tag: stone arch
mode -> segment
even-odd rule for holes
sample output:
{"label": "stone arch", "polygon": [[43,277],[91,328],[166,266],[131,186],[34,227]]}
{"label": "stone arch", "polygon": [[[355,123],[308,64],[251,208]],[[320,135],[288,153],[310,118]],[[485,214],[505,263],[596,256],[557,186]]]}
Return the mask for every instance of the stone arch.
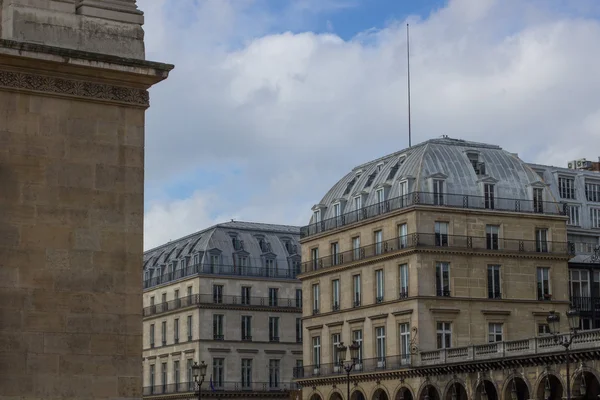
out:
{"label": "stone arch", "polygon": [[[598,400],[600,393],[600,380],[597,371],[587,367],[583,367],[576,370],[571,380],[571,398],[578,396],[580,400]],[[585,395],[582,396],[582,386],[585,387]]]}
{"label": "stone arch", "polygon": [[325,398],[317,391],[315,390],[310,394],[309,399],[312,400],[322,400]]}
{"label": "stone arch", "polygon": [[538,400],[560,400],[566,396],[565,386],[560,376],[552,372],[548,372],[539,376],[535,385],[535,389],[534,398]]}
{"label": "stone arch", "polygon": [[351,389],[350,400],[366,400],[367,398],[365,394],[361,388],[356,387],[356,388]]}
{"label": "stone arch", "polygon": [[343,400],[344,397],[338,389],[334,389],[330,394],[329,396],[329,400]]}
{"label": "stone arch", "polygon": [[425,400],[426,395],[430,396],[428,400],[441,400],[440,389],[430,381],[426,381],[421,385],[417,399],[420,400]]}
{"label": "stone arch", "polygon": [[473,400],[483,400],[483,394],[484,389],[488,400],[500,400],[499,392],[498,388],[494,382],[488,379],[481,379],[477,381],[473,391]]}
{"label": "stone arch", "polygon": [[515,400],[526,400],[530,399],[530,393],[532,393],[529,382],[525,378],[520,375],[516,374],[511,374],[506,380],[503,386],[501,400],[513,400],[512,393],[515,389],[517,398]]}
{"label": "stone arch", "polygon": [[[465,384],[461,381],[457,379],[453,379],[445,387],[443,399],[446,400],[468,400],[468,395]],[[457,395],[454,399],[453,394]]]}
{"label": "stone arch", "polygon": [[393,397],[394,400],[414,400],[414,392],[412,388],[408,385],[404,383],[398,386]]}
{"label": "stone arch", "polygon": [[371,397],[372,400],[390,400],[390,397],[386,389],[382,386],[379,386],[374,389],[372,394]]}

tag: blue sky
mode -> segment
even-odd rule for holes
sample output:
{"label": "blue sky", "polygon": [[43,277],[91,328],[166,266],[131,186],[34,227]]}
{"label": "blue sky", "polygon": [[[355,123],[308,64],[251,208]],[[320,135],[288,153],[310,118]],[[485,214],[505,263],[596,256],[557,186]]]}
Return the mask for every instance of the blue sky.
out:
{"label": "blue sky", "polygon": [[151,107],[147,114],[146,143],[146,193],[145,244],[147,248],[232,218],[252,221],[301,225],[307,222],[312,204],[318,203],[328,189],[354,166],[407,146],[405,23],[411,23],[412,122],[414,143],[443,135],[498,144],[528,161],[559,165],[576,158],[596,159],[600,145],[600,76],[600,2],[593,0],[217,0],[137,0],[145,15],[147,59],[176,64],[168,80],[151,89]]}

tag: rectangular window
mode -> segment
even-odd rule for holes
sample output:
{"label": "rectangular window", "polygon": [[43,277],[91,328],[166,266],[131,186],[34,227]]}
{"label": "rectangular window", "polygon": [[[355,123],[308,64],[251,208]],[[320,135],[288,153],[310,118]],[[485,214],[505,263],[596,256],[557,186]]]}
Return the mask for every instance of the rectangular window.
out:
{"label": "rectangular window", "polygon": [[192,315],[188,315],[190,316],[187,316],[187,335],[188,341],[191,341],[192,339],[193,334],[192,333]]}
{"label": "rectangular window", "polygon": [[176,307],[181,307],[181,302],[179,298],[179,291],[178,289],[174,291],[174,296]]}
{"label": "rectangular window", "polygon": [[433,180],[433,204],[436,205],[443,205],[444,203],[444,181],[442,180]]}
{"label": "rectangular window", "polygon": [[312,249],[311,250],[311,259],[313,267],[313,270],[315,270],[319,268],[319,250],[318,248],[314,248]]}
{"label": "rectangular window", "polygon": [[302,290],[300,289],[296,289],[295,292],[295,299],[296,307],[298,308],[302,308]]}
{"label": "rectangular window", "polygon": [[330,353],[333,355],[332,362],[336,364],[334,365],[339,365],[341,360],[340,355],[338,351],[338,347],[340,344],[341,338],[340,340],[341,335],[338,333],[336,333],[331,335],[332,352]]}
{"label": "rectangular window", "polygon": [[376,300],[375,298],[376,303],[379,303],[383,302],[384,298],[384,271],[381,269],[375,271],[376,291]]}
{"label": "rectangular window", "polygon": [[269,361],[269,388],[279,388],[280,384],[280,360],[278,359],[272,359],[270,360]]}
{"label": "rectangular window", "polygon": [[544,205],[543,196],[543,189],[541,188],[533,188],[533,211],[537,213],[543,213],[544,208],[543,203]]}
{"label": "rectangular window", "polygon": [[217,254],[211,254],[210,257],[210,271],[211,273],[215,271],[220,265],[220,256]]}
{"label": "rectangular window", "polygon": [[213,358],[213,366],[212,383],[214,388],[218,389],[222,389],[224,384],[224,358]]}
{"label": "rectangular window", "polygon": [[361,196],[358,196],[354,197],[354,209],[356,210],[360,210],[362,207],[362,198]]}
{"label": "rectangular window", "polygon": [[536,229],[535,233],[536,235],[536,252],[548,252],[548,230],[546,229]]}
{"label": "rectangular window", "polygon": [[333,205],[334,215],[336,217],[340,217],[341,215],[341,204],[339,203],[337,203]]}
{"label": "rectangular window", "polygon": [[436,296],[450,296],[449,270],[449,263],[443,262],[437,262],[436,265]]}
{"label": "rectangular window", "polygon": [[224,340],[224,316],[222,315],[213,315],[213,336],[214,340]]}
{"label": "rectangular window", "polygon": [[150,343],[150,347],[153,348],[155,344],[155,325],[153,324],[152,323],[149,327],[149,333]]}
{"label": "rectangular window", "polygon": [[278,306],[278,288],[269,288],[269,306],[273,307]]}
{"label": "rectangular window", "polygon": [[249,274],[248,263],[248,257],[240,255],[239,254],[238,261],[240,274],[245,276]]}
{"label": "rectangular window", "polygon": [[174,343],[178,343],[179,341],[179,318],[175,318],[177,319],[174,319]]}
{"label": "rectangular window", "polygon": [[485,209],[493,209],[495,208],[494,195],[494,185],[492,184],[484,184],[484,205]]}
{"label": "rectangular window", "polygon": [[384,194],[384,189],[382,188],[376,190],[377,202],[378,212],[381,213],[385,212],[385,208],[384,199],[385,201]]}
{"label": "rectangular window", "polygon": [[550,275],[550,268],[546,267],[537,267],[537,292],[538,300],[551,300]]}
{"label": "rectangular window", "polygon": [[241,322],[242,338],[240,338],[244,341],[251,341],[252,339],[252,317],[250,316],[242,316]]}
{"label": "rectangular window", "polygon": [[187,359],[186,369],[187,373],[187,381],[189,385],[188,388],[188,390],[192,390],[196,389],[192,386],[193,378],[193,370],[192,366],[193,364],[193,359]]}
{"label": "rectangular window", "polygon": [[223,302],[223,285],[213,285],[213,303],[218,304],[222,304]]}
{"label": "rectangular window", "polygon": [[314,223],[318,223],[321,222],[321,210],[318,210],[314,211],[314,216],[313,221]]}
{"label": "rectangular window", "polygon": [[411,336],[409,323],[400,323],[399,326],[400,344],[400,348],[401,360],[402,364],[410,363],[410,357],[411,353],[410,346],[410,342]]}
{"label": "rectangular window", "polygon": [[150,298],[150,305],[153,306],[155,305],[155,298],[156,297],[152,296]]}
{"label": "rectangular window", "polygon": [[241,362],[241,366],[242,370],[241,372],[242,378],[242,382],[241,382],[243,390],[244,389],[250,389],[252,384],[252,359],[242,359]]}
{"label": "rectangular window", "polygon": [[383,242],[382,235],[382,231],[380,230],[374,232],[375,253],[377,255],[378,255],[382,253],[382,240]]}
{"label": "rectangular window", "polygon": [[316,336],[312,338],[312,364],[318,368],[320,366],[321,360],[321,348],[320,337]]}
{"label": "rectangular window", "polygon": [[577,301],[582,304],[577,305],[583,305],[582,297],[586,298],[590,296],[590,289],[589,272],[586,270],[576,270],[572,269],[569,270],[570,280],[570,294],[572,298],[572,301]]}
{"label": "rectangular window", "polygon": [[175,360],[174,362],[173,360],[174,372],[174,382],[173,382],[176,386],[174,387],[178,388],[181,381],[180,376],[180,362],[179,360]]}
{"label": "rectangular window", "polygon": [[195,254],[194,254],[193,258],[193,262],[195,266],[199,265],[200,263],[200,258],[198,253],[197,253]]}
{"label": "rectangular window", "polygon": [[190,297],[191,297],[193,292],[191,291],[193,290],[192,286],[188,286],[187,289],[187,296]]}
{"label": "rectangular window", "polygon": [[500,227],[496,225],[486,225],[486,248],[489,249],[494,250],[498,250],[499,248],[499,233]]}
{"label": "rectangular window", "polygon": [[161,336],[162,346],[165,346],[167,342],[166,338],[167,334],[167,325],[166,321],[162,321],[161,330]]}
{"label": "rectangular window", "polygon": [[385,328],[386,327],[380,326],[382,327],[376,327],[375,329],[376,343],[376,358],[377,358],[379,362],[384,361],[385,361],[386,353],[385,329]]}
{"label": "rectangular window", "polygon": [[354,260],[359,260],[361,257],[360,241],[360,237],[358,236],[353,238],[352,239],[353,259]]}
{"label": "rectangular window", "polygon": [[152,391],[155,385],[155,365],[153,364],[150,365],[149,377],[150,385],[152,387]]}
{"label": "rectangular window", "polygon": [[339,247],[339,243],[335,242],[336,243],[331,243],[331,261],[332,265],[338,265],[340,262],[340,257],[339,255],[340,251]]}
{"label": "rectangular window", "polygon": [[399,266],[399,298],[407,298],[408,296],[408,264],[403,264]]}
{"label": "rectangular window", "polygon": [[313,308],[313,314],[317,314],[319,313],[320,305],[320,297],[319,284],[313,284],[312,287],[312,292],[313,300],[312,298]]}
{"label": "rectangular window", "polygon": [[163,389],[163,394],[166,390],[166,386],[168,382],[168,376],[167,363],[165,362],[161,364],[161,382]]}
{"label": "rectangular window", "polygon": [[488,287],[488,298],[493,299],[501,299],[500,270],[500,265],[488,265],[487,275]]}
{"label": "rectangular window", "polygon": [[402,249],[402,248],[406,248],[408,244],[407,224],[406,223],[398,225],[398,240],[399,242],[398,247]]}
{"label": "rectangular window", "polygon": [[352,331],[352,339],[359,345],[358,358],[357,362],[360,364],[361,362],[362,364],[363,356],[363,348],[362,344],[363,340],[362,330],[356,330]]}
{"label": "rectangular window", "polygon": [[568,215],[569,219],[567,223],[569,225],[575,226],[579,226],[580,224],[580,206],[576,205],[568,205]]}
{"label": "rectangular window", "polygon": [[359,275],[353,275],[353,303],[354,307],[357,307],[361,305],[361,276]]}
{"label": "rectangular window", "polygon": [[586,197],[587,201],[594,202],[600,202],[600,184],[586,183],[585,185]]}
{"label": "rectangular window", "polygon": [[503,324],[501,323],[489,323],[488,326],[488,342],[490,343],[499,342],[503,341]]}
{"label": "rectangular window", "polygon": [[539,336],[548,335],[551,333],[550,330],[549,325],[545,323],[540,323],[542,324],[538,324],[538,332],[537,332]]}
{"label": "rectangular window", "polygon": [[451,326],[451,322],[437,322],[437,349],[451,348],[452,339]]}
{"label": "rectangular window", "polygon": [[167,294],[165,293],[163,293],[161,297],[162,301],[163,304],[167,303]]}
{"label": "rectangular window", "polygon": [[296,342],[298,343],[302,343],[302,319],[300,318],[296,318]]}
{"label": "rectangular window", "polygon": [[251,303],[251,287],[244,286],[242,287],[241,288],[241,304],[244,305],[250,305]]}
{"label": "rectangular window", "polygon": [[408,183],[407,181],[403,181],[399,183],[399,194],[400,200],[402,205],[406,204],[406,198],[408,194]]}
{"label": "rectangular window", "polygon": [[596,208],[590,208],[591,227],[595,229],[600,229],[600,209]]}
{"label": "rectangular window", "polygon": [[575,188],[574,179],[570,178],[563,177],[559,177],[558,180],[560,197],[564,199],[575,199]]}
{"label": "rectangular window", "polygon": [[267,276],[272,277],[276,277],[277,275],[277,265],[275,260],[273,259],[265,259],[265,266],[267,274]]}
{"label": "rectangular window", "polygon": [[448,232],[449,224],[446,222],[435,222],[435,245],[438,246],[448,246]]}
{"label": "rectangular window", "polygon": [[279,342],[279,317],[269,317],[269,341],[272,342]]}
{"label": "rectangular window", "polygon": [[340,283],[339,279],[336,279],[332,281],[332,311],[336,311],[340,309]]}

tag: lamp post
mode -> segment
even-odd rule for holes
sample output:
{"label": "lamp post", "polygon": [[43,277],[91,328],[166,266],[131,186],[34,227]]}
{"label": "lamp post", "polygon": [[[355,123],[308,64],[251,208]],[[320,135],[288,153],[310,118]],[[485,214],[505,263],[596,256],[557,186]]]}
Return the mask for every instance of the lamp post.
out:
{"label": "lamp post", "polygon": [[205,379],[206,372],[207,368],[207,366],[204,361],[201,361],[201,365],[194,361],[194,365],[192,367],[193,374],[194,378],[194,380],[198,388],[198,400],[201,400],[201,387]]}
{"label": "lamp post", "polygon": [[566,364],[566,370],[567,400],[571,400],[570,383],[570,357],[569,348],[573,341],[578,335],[577,329],[579,329],[580,323],[580,315],[578,311],[573,309],[569,309],[566,314],[568,320],[570,331],[568,335],[561,335],[559,332],[560,315],[554,311],[550,311],[547,320],[550,330],[556,344],[560,344],[565,348]]}
{"label": "lamp post", "polygon": [[350,400],[350,373],[358,361],[358,356],[360,348],[360,344],[354,340],[350,346],[350,359],[348,363],[343,363],[346,357],[347,347],[343,345],[343,342],[339,343],[337,347],[337,352],[339,356],[339,363],[342,368],[346,371],[347,377],[347,400]]}

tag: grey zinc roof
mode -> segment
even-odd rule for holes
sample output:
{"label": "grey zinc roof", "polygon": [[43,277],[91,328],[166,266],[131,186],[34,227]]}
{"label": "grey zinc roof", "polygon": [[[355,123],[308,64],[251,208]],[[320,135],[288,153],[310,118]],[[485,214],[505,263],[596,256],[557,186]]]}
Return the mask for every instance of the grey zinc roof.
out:
{"label": "grey zinc roof", "polygon": [[[531,185],[541,181],[540,177],[523,161],[517,155],[507,152],[499,146],[444,137],[430,140],[363,164],[356,167],[342,178],[327,192],[318,205],[325,208],[322,219],[334,217],[333,204],[341,199],[347,201],[342,213],[354,211],[352,198],[360,192],[366,193],[366,197],[362,203],[362,207],[377,203],[375,189],[381,185],[388,185],[387,199],[400,196],[400,182],[412,178],[412,184],[408,187],[408,192],[432,192],[429,177],[436,174],[445,175],[445,191],[450,194],[483,196],[481,181],[483,177],[495,180],[496,196],[500,198],[519,199],[532,199]],[[486,176],[477,175],[467,155],[471,152],[478,153],[480,162],[485,163]],[[393,179],[389,179],[390,171],[402,157],[404,161],[399,167]],[[384,163],[381,171],[377,173],[371,184],[366,187],[369,178],[377,169],[379,163]],[[359,174],[350,192],[346,190],[350,182]],[[548,201],[555,201],[554,197],[548,197]],[[314,223],[312,216],[310,223]]]}
{"label": "grey zinc roof", "polygon": [[[248,253],[249,267],[262,267],[262,256],[266,253],[260,248],[259,241],[260,236],[270,245],[270,253],[273,253],[280,269],[287,269],[289,257],[300,258],[300,247],[299,243],[300,227],[293,226],[235,221],[215,225],[195,233],[167,243],[144,252],[143,263],[144,271],[151,269],[150,274],[145,278],[154,277],[156,273],[164,272],[165,268],[159,268],[183,257],[188,257],[194,254],[200,254],[200,262],[204,264],[208,260],[201,258],[208,252],[218,252],[221,256],[221,265],[233,265],[233,255],[236,251],[233,244],[232,235],[244,242],[243,251]],[[289,240],[291,245],[294,250],[290,252],[285,247],[283,239]]]}

